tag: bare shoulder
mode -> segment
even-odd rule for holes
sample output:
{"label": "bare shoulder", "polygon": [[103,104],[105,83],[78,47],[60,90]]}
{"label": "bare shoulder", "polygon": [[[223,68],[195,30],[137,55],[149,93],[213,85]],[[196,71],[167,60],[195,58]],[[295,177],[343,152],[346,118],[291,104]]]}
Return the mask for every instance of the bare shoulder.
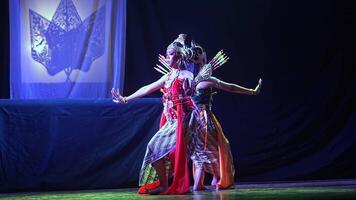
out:
{"label": "bare shoulder", "polygon": [[163,85],[166,81],[168,77],[168,74],[163,75],[162,77],[155,81],[156,85],[157,84]]}
{"label": "bare shoulder", "polygon": [[197,84],[196,89],[206,89],[215,87],[217,82],[215,77],[209,77],[209,79],[202,81]]}
{"label": "bare shoulder", "polygon": [[166,80],[168,78],[169,74],[164,74],[166,75],[161,76],[161,78],[157,80]]}
{"label": "bare shoulder", "polygon": [[214,83],[218,83],[222,81],[221,80],[213,76],[212,76],[207,80]]}
{"label": "bare shoulder", "polygon": [[222,88],[225,83],[226,82],[224,82],[221,80],[215,77],[211,76],[210,78],[205,81],[208,86],[212,88],[215,88],[222,89]]}

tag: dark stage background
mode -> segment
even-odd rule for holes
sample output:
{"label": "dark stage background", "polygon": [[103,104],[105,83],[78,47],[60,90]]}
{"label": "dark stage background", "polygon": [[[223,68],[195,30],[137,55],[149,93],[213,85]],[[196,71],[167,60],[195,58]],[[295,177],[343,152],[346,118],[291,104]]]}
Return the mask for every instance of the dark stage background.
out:
{"label": "dark stage background", "polygon": [[[143,85],[154,81],[160,77],[153,68],[157,62],[157,54],[164,54],[167,46],[180,33],[187,33],[190,39],[194,39],[206,49],[209,59],[222,48],[230,57],[229,62],[215,72],[215,76],[223,80],[251,88],[255,87],[259,78],[263,78],[263,87],[259,96],[246,96],[220,92],[215,96],[213,109],[221,123],[231,144],[237,173],[236,181],[272,181],[356,178],[356,116],[355,112],[356,92],[355,70],[356,2],[351,0],[334,1],[280,0],[262,1],[258,0],[240,1],[231,0],[211,1],[197,1],[127,0],[127,27],[125,83],[124,95],[128,95]],[[0,60],[1,98],[9,98],[9,45],[8,2],[1,0],[1,56]],[[127,186],[135,186],[137,177],[127,180]],[[160,97],[158,92],[150,96]],[[101,189],[103,185],[92,185]],[[81,157],[79,151],[74,156]]]}
{"label": "dark stage background", "polygon": [[356,177],[356,132],[355,95],[356,91],[355,72],[355,47],[356,1],[285,1],[281,0],[267,1],[254,0],[250,1],[202,1],[178,1],[174,7],[170,1],[128,1],[127,42],[127,55],[125,89],[125,94],[133,92],[142,85],[159,78],[159,74],[152,69],[157,61],[157,54],[163,54],[168,44],[180,33],[186,33],[205,48],[210,59],[218,50],[223,49],[231,58],[228,63],[215,72],[217,78],[251,88],[255,86],[259,77],[263,78],[263,87],[260,96],[245,96],[220,92],[215,96],[213,109],[221,123],[226,135],[230,140],[237,169],[237,180],[246,181],[312,179],[343,178]]}

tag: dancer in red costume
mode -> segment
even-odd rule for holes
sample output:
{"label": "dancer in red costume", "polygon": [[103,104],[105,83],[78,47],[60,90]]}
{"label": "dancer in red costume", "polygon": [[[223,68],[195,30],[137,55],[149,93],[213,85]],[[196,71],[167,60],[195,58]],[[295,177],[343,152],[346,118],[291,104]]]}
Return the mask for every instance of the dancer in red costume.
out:
{"label": "dancer in red costume", "polygon": [[[184,42],[187,35],[180,34],[178,38],[171,44],[167,48],[165,60],[167,73],[158,80],[141,88],[134,93],[126,97],[121,96],[119,92],[115,89],[111,90],[115,103],[127,103],[133,99],[141,97],[160,89],[164,91],[163,99],[165,123],[160,128],[158,132],[153,136],[148,145],[140,173],[139,185],[141,186],[138,193],[161,194],[183,194],[189,192],[189,188],[190,184],[189,180],[188,159],[188,145],[190,144],[191,136],[197,132],[202,131],[203,127],[199,113],[191,97],[192,93],[191,83],[194,77],[192,73],[185,69],[187,58],[187,54]],[[172,169],[174,174],[171,186],[168,185],[168,174],[172,174]]]}
{"label": "dancer in red costume", "polygon": [[[194,63],[194,71],[198,71],[194,81],[195,92],[192,98],[199,109],[204,126],[203,132],[197,132],[192,135],[191,148],[191,158],[193,161],[194,184],[193,189],[194,191],[207,189],[203,185],[205,176],[204,172],[207,172],[213,175],[212,186],[217,189],[226,189],[233,186],[235,171],[229,142],[224,134],[220,124],[211,110],[212,102],[213,89],[218,89],[233,93],[252,95],[257,95],[261,87],[262,81],[260,78],[258,85],[253,89],[244,88],[238,85],[222,81],[212,76],[212,71],[218,68],[225,63],[226,63],[229,58],[221,51],[207,64],[206,54],[203,48],[192,40],[189,50],[191,57],[190,62]],[[161,57],[160,61],[163,66],[167,66],[165,60]],[[156,70],[162,73],[162,72],[158,70],[163,68],[161,66],[157,66]]]}

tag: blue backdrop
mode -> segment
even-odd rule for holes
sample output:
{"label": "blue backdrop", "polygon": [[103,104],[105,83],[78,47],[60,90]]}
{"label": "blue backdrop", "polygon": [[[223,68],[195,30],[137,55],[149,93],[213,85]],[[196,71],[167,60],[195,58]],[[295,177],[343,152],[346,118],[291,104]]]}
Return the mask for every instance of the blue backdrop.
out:
{"label": "blue backdrop", "polygon": [[64,0],[47,1],[33,0],[16,0],[10,2],[10,38],[11,42],[10,55],[10,62],[11,98],[18,99],[55,98],[100,98],[109,97],[111,87],[117,87],[122,88],[124,74],[126,10],[126,0],[115,1],[109,0],[84,0],[80,1]]}

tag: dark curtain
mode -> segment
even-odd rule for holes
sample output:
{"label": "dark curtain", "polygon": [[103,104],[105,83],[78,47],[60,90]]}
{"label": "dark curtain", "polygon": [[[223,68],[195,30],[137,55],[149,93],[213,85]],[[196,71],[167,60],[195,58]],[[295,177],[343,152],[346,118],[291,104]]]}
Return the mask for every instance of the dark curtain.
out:
{"label": "dark curtain", "polygon": [[237,180],[281,180],[347,178],[356,177],[355,145],[356,131],[355,96],[356,92],[355,71],[355,43],[356,7],[354,1],[308,1],[304,0],[244,1],[223,0],[219,1],[192,1],[184,0],[173,2],[155,0],[149,1],[137,0],[128,2],[127,31],[127,54],[125,93],[132,93],[141,86],[161,77],[153,68],[157,62],[157,54],[164,54],[167,46],[181,33],[185,33],[205,48],[209,59],[222,48],[231,59],[213,74],[222,80],[250,88],[254,88],[260,76],[263,80],[263,87],[259,96],[245,96],[218,91],[214,97],[213,110],[219,119],[232,147],[237,173]]}
{"label": "dark curtain", "polygon": [[132,187],[137,186],[139,173],[147,144],[153,135],[158,130],[162,107],[160,99],[152,98],[148,98],[133,101],[126,105],[118,105],[108,99],[96,100],[72,99],[42,100],[0,100],[0,192],[52,190],[69,190]]}

